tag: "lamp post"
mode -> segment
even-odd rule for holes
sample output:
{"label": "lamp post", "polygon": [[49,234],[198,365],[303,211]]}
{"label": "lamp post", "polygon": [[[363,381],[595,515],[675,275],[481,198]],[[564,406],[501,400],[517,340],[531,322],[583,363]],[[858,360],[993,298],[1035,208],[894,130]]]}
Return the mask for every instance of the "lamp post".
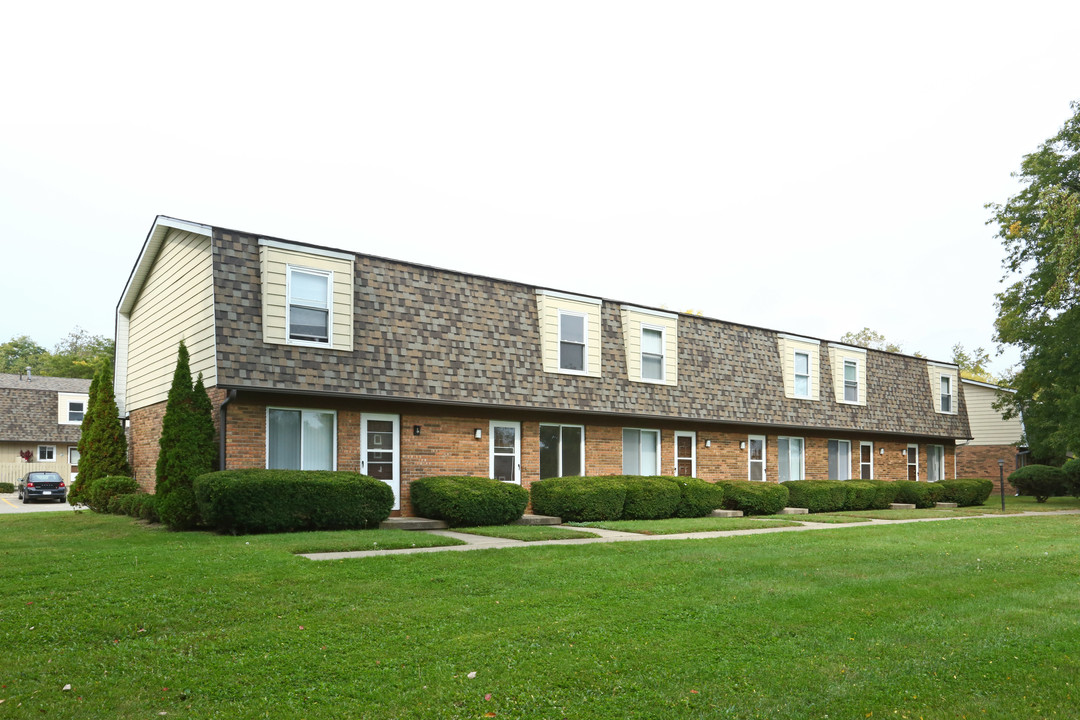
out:
{"label": "lamp post", "polygon": [[1002,459],[998,459],[999,471],[999,478],[1001,498],[1001,508],[1003,513],[1005,512],[1004,477],[1003,469],[1005,461]]}

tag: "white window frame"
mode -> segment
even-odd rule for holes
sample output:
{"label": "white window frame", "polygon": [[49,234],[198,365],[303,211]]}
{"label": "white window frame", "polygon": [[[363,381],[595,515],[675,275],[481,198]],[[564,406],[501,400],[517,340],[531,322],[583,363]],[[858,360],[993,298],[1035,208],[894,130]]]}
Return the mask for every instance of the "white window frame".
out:
{"label": "white window frame", "polygon": [[[915,468],[915,481],[919,481],[920,477],[918,458],[919,448],[918,444],[908,444],[905,455],[906,455],[906,459],[905,480],[910,479],[910,471],[909,469],[913,464]],[[914,452],[915,461],[912,463],[912,453]]]}
{"label": "white window frame", "polygon": [[[331,451],[332,458],[331,470],[337,471],[338,441],[338,412],[333,410],[318,408],[302,408],[283,406],[267,406],[265,418],[265,434],[264,467],[269,470],[270,434],[270,412],[274,410],[301,412],[301,438],[300,451],[301,467],[303,463],[304,451],[303,438],[303,413],[308,412],[324,414],[330,413],[333,417],[333,435]],[[305,470],[302,466],[301,470]]]}
{"label": "white window frame", "polygon": [[[639,452],[638,463],[640,476],[657,476],[662,474],[662,434],[660,430],[655,428],[645,428],[623,427],[620,436],[623,440],[622,445],[622,451],[621,455],[625,458],[625,433],[627,430],[639,432]],[[643,470],[642,465],[640,448],[642,445],[640,441],[640,433],[645,432],[655,433],[656,441],[655,445],[656,451],[656,465],[652,473],[648,473],[640,472]]]}
{"label": "white window frame", "polygon": [[[587,375],[589,370],[589,315],[586,313],[562,309],[558,309],[557,314],[558,338],[558,372],[566,374]],[[562,347],[564,342],[562,334],[562,316],[580,317],[582,321],[582,348],[583,368],[579,370],[563,368]],[[578,344],[577,341],[567,340],[568,344]]]}
{"label": "white window frame", "polygon": [[[842,396],[843,398],[842,403],[855,405],[860,404],[861,390],[859,379],[859,361],[851,358],[843,358]],[[848,382],[846,378],[846,370],[849,365],[854,366],[855,374],[854,387],[856,396],[855,400],[847,400],[847,394]]]}
{"label": "white window frame", "polygon": [[[334,286],[333,271],[323,270],[288,264],[286,268],[285,331],[286,343],[292,345],[324,348],[333,346],[333,296]],[[295,273],[325,277],[327,285],[327,337],[326,342],[291,338],[292,279]],[[322,310],[313,306],[307,306],[297,303],[297,307]]]}
{"label": "white window frame", "polygon": [[[67,450],[68,452],[68,464],[72,466],[77,467],[81,458],[77,446],[68,446]],[[74,454],[74,460],[73,457],[73,452]]]}
{"label": "white window frame", "polygon": [[[793,352],[793,391],[794,397],[802,399],[811,399],[813,395],[811,365],[811,353],[805,350],[794,349]],[[798,358],[800,355],[805,356],[807,372],[803,374],[798,373]],[[806,394],[802,395],[798,393],[798,381],[800,377],[805,377],[807,390]]]}
{"label": "white window frame", "polygon": [[[85,417],[87,402],[86,400],[67,400],[67,424],[80,425]],[[82,410],[79,411],[82,416],[78,420],[74,420],[71,418],[72,410],[71,406],[74,404],[78,404],[82,406]]]}
{"label": "white window frame", "polygon": [[[851,473],[852,457],[851,453],[852,449],[852,441],[835,438],[827,440],[827,450],[828,448],[828,442],[836,442],[838,445],[838,454],[839,452],[839,445],[843,444],[847,446],[847,459],[848,461],[846,467],[847,477],[841,478],[827,478],[831,480],[852,480]],[[837,467],[839,473],[840,467],[839,458],[838,457]],[[805,446],[804,448],[804,455],[805,453]]]}
{"label": "white window frame", "polygon": [[[874,479],[874,442],[862,441],[860,444],[860,479]],[[862,461],[862,449],[868,446],[870,450],[869,454],[870,458],[869,467],[870,465],[870,478],[862,478],[862,470],[864,463]]]}
{"label": "white window frame", "polygon": [[506,484],[522,485],[521,472],[521,423],[517,421],[501,421],[491,420],[489,424],[489,478],[496,479],[495,468],[495,427],[513,427],[515,432],[513,461],[514,465],[514,479]]}
{"label": "white window frame", "polygon": [[[940,381],[941,390],[939,398],[939,410],[941,413],[952,414],[954,405],[953,380],[951,375],[941,374]],[[944,406],[947,398],[949,406],[946,410]],[[947,384],[947,393],[944,389]]]}
{"label": "white window frame", "polygon": [[[639,336],[640,350],[639,355],[640,369],[639,374],[641,382],[660,384],[666,383],[666,327],[642,323],[640,323]],[[660,378],[648,378],[644,376],[645,359],[646,353],[644,349],[644,337],[646,330],[657,332],[660,334],[660,344],[661,352],[659,356],[660,360]]]}
{"label": "white window frame", "polygon": [[[37,448],[37,462],[56,462],[56,445],[39,445]],[[47,457],[42,457],[43,451],[44,450]]]}
{"label": "white window frame", "polygon": [[[763,435],[749,435],[747,441],[747,458],[748,464],[747,468],[748,472],[747,477],[747,481],[752,481],[752,467],[755,462],[760,462],[761,466],[761,482],[767,481],[767,437]],[[760,440],[762,447],[762,456],[760,461],[753,460],[751,455],[752,451],[752,440]]]}
{"label": "white window frame", "polygon": [[[944,463],[945,454],[943,445],[938,445],[926,444],[927,452],[928,475],[927,482],[938,482],[946,479]],[[940,477],[935,479],[932,475],[931,468],[931,454],[938,454],[938,469]]]}
{"label": "white window frame", "polygon": [[[581,476],[586,476],[585,461],[585,425],[550,423],[540,423],[539,428],[550,427],[559,428],[559,446],[557,455],[558,461],[558,475],[551,477],[565,477],[563,466],[563,456],[562,452],[563,444],[563,430],[566,428],[577,428],[581,430],[580,460]],[[539,461],[539,450],[538,452],[538,463]]]}
{"label": "white window frame", "polygon": [[[804,437],[790,436],[778,436],[778,451],[779,453],[780,441],[784,440],[788,440],[788,459],[789,475],[792,464],[791,461],[791,440],[798,440],[801,448],[799,468],[800,472],[799,480],[806,480],[805,468],[806,442]],[[790,476],[787,481],[779,477],[779,461],[778,463],[778,481],[783,482],[791,481]]]}

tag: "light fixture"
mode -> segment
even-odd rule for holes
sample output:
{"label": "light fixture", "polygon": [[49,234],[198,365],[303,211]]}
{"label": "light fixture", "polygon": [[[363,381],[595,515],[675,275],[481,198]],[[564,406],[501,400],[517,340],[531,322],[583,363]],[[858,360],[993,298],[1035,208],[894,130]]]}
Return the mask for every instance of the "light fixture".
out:
{"label": "light fixture", "polygon": [[744,450],[746,447],[746,442],[741,440],[739,444],[740,450]]}
{"label": "light fixture", "polygon": [[906,449],[902,449],[901,452],[902,455],[905,456],[906,456]]}
{"label": "light fixture", "polygon": [[413,428],[413,434],[417,436],[421,434],[421,426],[419,425],[414,425]]}
{"label": "light fixture", "polygon": [[879,452],[880,455],[884,455],[884,448],[882,447]]}
{"label": "light fixture", "polygon": [[482,431],[479,427],[474,430],[474,438],[478,440],[482,439]]}
{"label": "light fixture", "polygon": [[705,440],[705,446],[706,448],[710,448],[711,446],[711,440]]}

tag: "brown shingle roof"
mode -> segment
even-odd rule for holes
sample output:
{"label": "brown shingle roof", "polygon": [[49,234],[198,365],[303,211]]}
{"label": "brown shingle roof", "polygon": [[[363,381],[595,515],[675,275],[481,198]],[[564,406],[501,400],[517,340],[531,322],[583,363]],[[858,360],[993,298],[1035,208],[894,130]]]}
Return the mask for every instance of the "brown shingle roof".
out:
{"label": "brown shingle roof", "polygon": [[674,387],[629,382],[618,303],[604,302],[602,309],[602,378],[543,373],[535,287],[363,255],[356,255],[355,350],[350,353],[263,343],[257,236],[218,229],[214,233],[216,321],[220,386],[355,396],[716,422],[862,431],[951,438],[968,437],[967,411],[961,395],[958,415],[935,414],[925,359],[871,350],[867,353],[867,406],[842,405],[833,400],[828,352],[821,352],[822,401],[798,401],[784,397],[776,332],[690,315],[679,316],[679,385]]}
{"label": "brown shingle roof", "polygon": [[90,380],[67,378],[38,377],[28,380],[23,376],[8,374],[0,374],[0,441],[19,442],[78,443],[82,426],[58,424],[58,393],[88,393]]}

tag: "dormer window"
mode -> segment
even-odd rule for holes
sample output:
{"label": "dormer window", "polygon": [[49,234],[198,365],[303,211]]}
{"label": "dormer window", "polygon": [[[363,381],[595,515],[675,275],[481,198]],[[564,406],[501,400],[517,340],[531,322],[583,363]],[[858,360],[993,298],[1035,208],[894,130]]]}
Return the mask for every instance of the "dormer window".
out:
{"label": "dormer window", "polygon": [[647,327],[643,325],[641,331],[641,371],[643,380],[663,381],[664,377],[664,332],[662,328]]}
{"label": "dormer window", "polygon": [[559,311],[559,366],[560,370],[571,372],[585,372],[586,347],[586,317],[582,314]]}
{"label": "dormer window", "polygon": [[858,403],[859,399],[858,364],[856,361],[844,360],[844,401],[850,403]]}
{"label": "dormer window", "polygon": [[940,378],[941,389],[940,387],[940,408],[943,413],[952,413],[952,378],[944,375]]}
{"label": "dormer window", "polygon": [[84,417],[85,407],[84,403],[80,401],[70,401],[68,404],[68,423],[81,423]]}
{"label": "dormer window", "polygon": [[330,344],[330,292],[332,273],[288,266],[288,337],[290,342],[297,341],[303,343]]}
{"label": "dormer window", "polygon": [[795,396],[801,398],[810,398],[810,354],[807,352],[800,352],[796,351],[794,354],[794,366]]}

